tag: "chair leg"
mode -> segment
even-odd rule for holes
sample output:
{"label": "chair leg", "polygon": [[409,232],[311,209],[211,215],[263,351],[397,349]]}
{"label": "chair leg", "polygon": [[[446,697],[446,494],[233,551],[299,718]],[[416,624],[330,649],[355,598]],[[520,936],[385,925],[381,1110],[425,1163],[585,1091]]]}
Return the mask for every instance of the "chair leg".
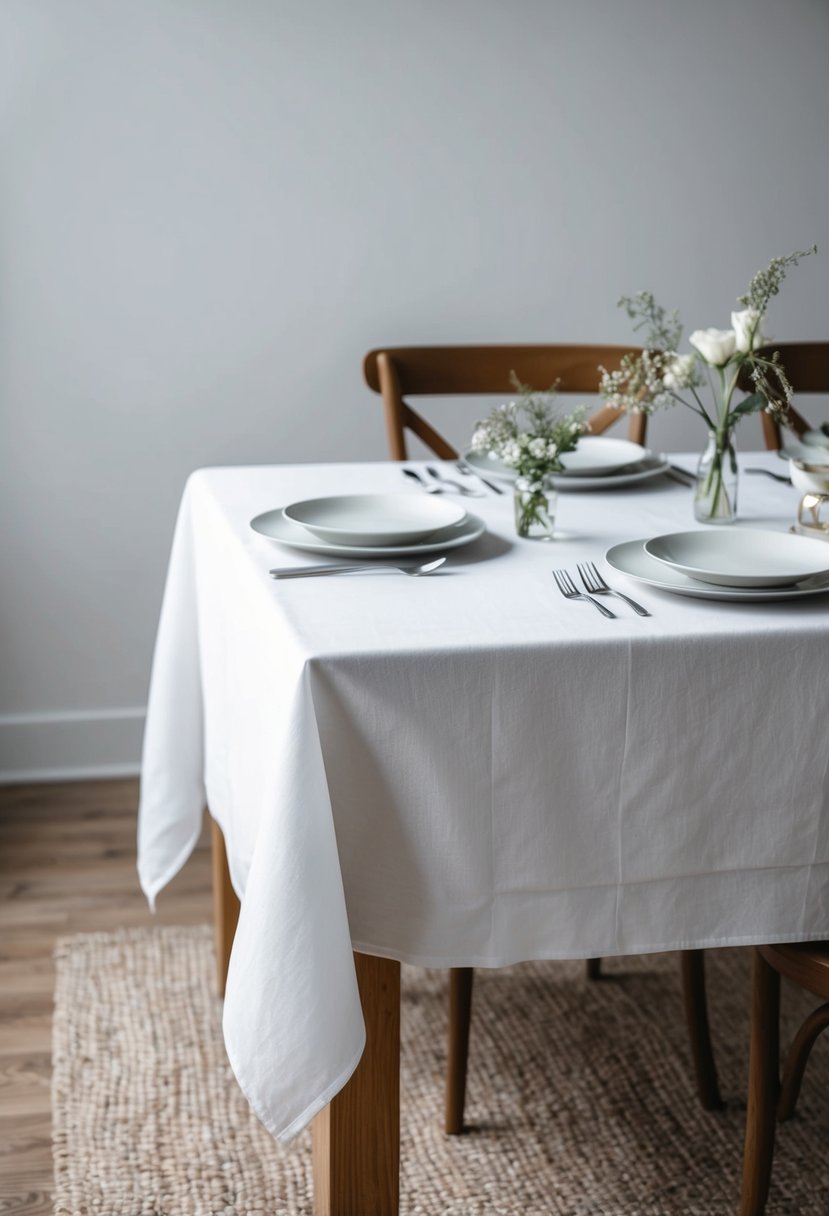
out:
{"label": "chair leg", "polygon": [[685,1013],[699,1098],[704,1110],[720,1110],[723,1105],[719,1090],[717,1074],[711,1041],[706,998],[704,950],[689,950],[681,952],[680,957]]}
{"label": "chair leg", "polygon": [[215,820],[211,820],[212,874],[214,934],[217,987],[218,995],[224,997],[230,956],[240,909],[240,903],[231,883],[226,851],[222,832]]}
{"label": "chair leg", "polygon": [[449,972],[449,1017],[448,1058],[445,1109],[445,1132],[450,1135],[463,1133],[464,1113],[474,971],[472,968],[452,968]]}
{"label": "chair leg", "polygon": [[783,1070],[777,1114],[779,1121],[785,1121],[794,1113],[806,1064],[812,1047],[820,1033],[829,1026],[829,1002],[813,1012],[802,1025],[790,1048]]}
{"label": "chair leg", "polygon": [[766,961],[756,947],[753,952],[753,973],[747,1121],[745,1138],[740,1216],[763,1216],[770,1182],[775,1130],[775,1115],[779,1086],[778,1072],[780,979],[778,974]]}
{"label": "chair leg", "polygon": [[602,960],[599,956],[598,958],[588,958],[585,962],[585,976],[588,981],[594,981],[601,978],[601,964]]}

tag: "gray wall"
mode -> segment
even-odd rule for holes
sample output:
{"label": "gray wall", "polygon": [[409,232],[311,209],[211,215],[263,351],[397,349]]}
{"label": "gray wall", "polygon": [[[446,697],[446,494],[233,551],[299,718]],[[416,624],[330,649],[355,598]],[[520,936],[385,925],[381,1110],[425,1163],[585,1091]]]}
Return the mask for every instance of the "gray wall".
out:
{"label": "gray wall", "polygon": [[[631,334],[615,298],[647,286],[681,311],[689,327],[727,324],[735,298],[770,257],[816,241],[825,248],[791,275],[768,323],[776,337],[827,338],[829,6],[824,0],[407,0],[0,0],[0,266],[0,478],[3,522],[0,558],[0,774],[118,771],[136,763],[154,633],[175,513],[187,473],[208,464],[383,458],[384,439],[377,401],[361,383],[361,356],[374,344],[434,341],[629,341]],[[654,444],[697,450],[703,441],[692,417],[673,412],[652,423]],[[748,420],[743,442],[759,447],[759,425]]]}

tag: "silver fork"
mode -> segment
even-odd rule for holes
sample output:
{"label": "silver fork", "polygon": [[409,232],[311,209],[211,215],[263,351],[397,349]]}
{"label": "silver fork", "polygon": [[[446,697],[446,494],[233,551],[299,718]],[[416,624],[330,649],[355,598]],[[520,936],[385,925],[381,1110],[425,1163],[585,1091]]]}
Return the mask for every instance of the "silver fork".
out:
{"label": "silver fork", "polygon": [[616,615],[597,600],[588,595],[579,592],[570,575],[563,569],[553,570],[554,577],[562,595],[568,599],[583,600],[593,604],[598,611],[608,618],[616,619]]}
{"label": "silver fork", "polygon": [[577,565],[579,574],[586,590],[594,595],[614,595],[628,604],[641,616],[652,616],[649,611],[628,596],[610,587],[606,582],[593,561]]}
{"label": "silver fork", "polygon": [[269,572],[274,579],[285,579],[317,576],[382,570],[399,572],[414,577],[429,575],[445,563],[446,557],[441,557],[428,562],[415,565],[397,565],[389,563],[375,562],[368,564],[344,564],[344,563],[298,567],[275,568]]}

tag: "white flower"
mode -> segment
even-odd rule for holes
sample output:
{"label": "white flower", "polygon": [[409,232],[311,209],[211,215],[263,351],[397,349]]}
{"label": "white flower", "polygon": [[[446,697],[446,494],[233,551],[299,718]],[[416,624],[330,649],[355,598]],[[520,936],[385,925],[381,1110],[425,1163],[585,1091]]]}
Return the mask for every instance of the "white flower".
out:
{"label": "white flower", "polygon": [[742,353],[746,353],[763,345],[765,340],[762,334],[762,326],[765,318],[758,313],[756,309],[747,308],[739,312],[731,312],[731,322],[736,335],[736,349]]}
{"label": "white flower", "polygon": [[680,355],[674,354],[666,364],[662,377],[665,388],[676,391],[690,387],[694,382],[696,357],[692,354]]}
{"label": "white flower", "polygon": [[517,467],[521,459],[522,454],[521,449],[516,441],[510,441],[505,446],[503,450],[502,457],[504,463],[511,467]]}
{"label": "white flower", "polygon": [[536,437],[529,442],[528,449],[531,456],[537,459],[542,459],[546,453],[546,443],[544,439]]}
{"label": "white flower", "polygon": [[737,339],[734,330],[721,330],[714,328],[694,331],[690,336],[689,341],[699,352],[708,364],[714,366],[724,366],[735,352]]}
{"label": "white flower", "polygon": [[490,446],[490,436],[488,428],[481,426],[476,429],[472,436],[470,445],[473,450],[478,452],[488,450]]}
{"label": "white flower", "polygon": [[557,459],[559,455],[559,448],[555,440],[549,440],[547,444],[546,453],[547,458],[552,461]]}

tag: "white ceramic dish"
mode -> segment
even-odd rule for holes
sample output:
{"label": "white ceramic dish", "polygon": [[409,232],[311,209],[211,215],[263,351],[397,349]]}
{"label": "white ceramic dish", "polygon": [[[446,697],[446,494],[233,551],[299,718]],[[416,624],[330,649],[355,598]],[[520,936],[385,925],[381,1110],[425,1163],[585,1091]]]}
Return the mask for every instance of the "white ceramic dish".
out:
{"label": "white ceramic dish", "polygon": [[[555,475],[553,481],[556,488],[562,491],[584,491],[600,489],[613,489],[640,482],[664,473],[669,467],[669,463],[663,454],[650,453],[637,463],[599,477]],[[510,484],[516,480],[516,472],[498,460],[480,453],[466,452],[463,457],[471,467],[485,476]]]}
{"label": "white ceramic dish", "polygon": [[645,550],[643,539],[614,545],[605,555],[606,562],[613,569],[637,582],[665,591],[695,598],[747,603],[774,602],[829,593],[829,575],[817,576],[788,587],[764,588],[749,588],[727,587],[695,581],[651,557]]}
{"label": "white ceramic dish", "polygon": [[553,484],[560,491],[613,490],[645,481],[666,472],[670,464],[664,455],[652,453],[641,461],[601,477],[571,476],[555,475]]}
{"label": "white ceramic dish", "polygon": [[829,433],[822,430],[808,430],[801,437],[802,442],[807,446],[814,446],[829,450]]}
{"label": "white ceramic dish", "polygon": [[773,531],[726,527],[713,530],[695,530],[662,535],[647,540],[644,545],[646,553],[659,562],[697,581],[729,587],[772,587],[789,586],[813,576],[829,574],[829,547],[823,541]]}
{"label": "white ceramic dish", "polygon": [[790,459],[789,464],[790,476],[793,486],[805,493],[829,493],[829,467],[820,472],[816,471],[813,465],[808,469],[804,469],[801,463]]}
{"label": "white ceramic dish", "polygon": [[455,526],[461,522],[467,512],[455,502],[412,492],[408,493],[343,495],[314,498],[293,503],[283,508],[283,516],[291,522],[302,526],[327,543],[366,547],[408,545],[424,539],[442,528]]}
{"label": "white ceramic dish", "polygon": [[278,508],[259,515],[250,521],[251,528],[260,535],[288,547],[321,554],[346,557],[382,557],[416,555],[437,552],[470,544],[485,532],[485,523],[478,517],[467,512],[458,524],[438,530],[425,540],[403,545],[381,546],[364,546],[333,543],[324,541],[310,532],[303,526],[285,518],[282,509]]}
{"label": "white ceramic dish", "polygon": [[825,448],[815,445],[811,445],[791,439],[785,446],[780,449],[779,455],[785,459],[798,463],[801,467],[811,471],[817,470],[824,471],[829,471],[829,447]]}
{"label": "white ceramic dish", "polygon": [[588,436],[580,439],[576,449],[561,456],[564,472],[559,476],[604,476],[640,462],[648,455],[648,450],[641,445],[622,439],[600,436]]}

